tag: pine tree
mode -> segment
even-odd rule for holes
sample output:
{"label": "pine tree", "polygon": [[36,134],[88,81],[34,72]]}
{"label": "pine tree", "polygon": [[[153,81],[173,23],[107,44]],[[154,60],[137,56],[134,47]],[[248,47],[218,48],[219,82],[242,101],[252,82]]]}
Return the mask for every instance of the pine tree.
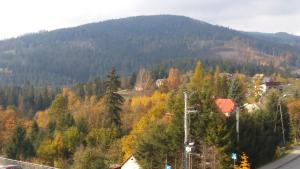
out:
{"label": "pine tree", "polygon": [[136,80],[137,77],[136,72],[133,72],[131,76],[130,77],[129,84],[130,82],[130,87],[133,88],[134,88],[134,87]]}
{"label": "pine tree", "polygon": [[20,126],[16,126],[16,127],[13,132],[13,134],[9,143],[6,150],[6,155],[7,153],[8,158],[17,159],[21,158],[20,157],[21,152],[23,151],[22,148],[23,146],[24,148],[24,139],[26,135],[25,132],[24,128],[23,128]]}
{"label": "pine tree", "polygon": [[16,159],[21,160],[19,159],[24,159],[35,155],[35,151],[33,146],[30,140],[26,139],[26,132],[24,128],[18,125],[14,130],[10,140],[9,144],[7,145],[6,154],[8,158]]}
{"label": "pine tree", "polygon": [[221,94],[221,89],[222,91],[221,84],[220,69],[217,65],[214,75],[214,96],[217,97],[222,97],[220,96]]}
{"label": "pine tree", "polygon": [[37,145],[38,137],[39,133],[39,129],[38,125],[36,121],[33,121],[31,128],[31,131],[29,137],[30,141],[35,145]]}
{"label": "pine tree", "polygon": [[142,167],[143,168],[148,169],[155,168],[160,169],[158,168],[163,168],[164,164],[161,159],[164,159],[168,153],[174,151],[171,147],[170,140],[172,139],[170,135],[166,132],[166,128],[165,124],[159,123],[153,123],[148,126],[147,131],[141,135],[137,144],[136,147],[135,157],[137,158],[138,162]]}
{"label": "pine tree", "polygon": [[231,81],[229,89],[228,98],[229,98],[233,99],[236,103],[240,104],[244,101],[245,95],[245,94],[242,83],[241,82],[238,77],[234,77]]}
{"label": "pine tree", "polygon": [[219,97],[224,98],[226,98],[228,95],[229,86],[229,82],[226,76],[222,76],[220,80],[220,87],[219,92],[220,90]]}
{"label": "pine tree", "polygon": [[241,163],[238,169],[250,169],[250,163],[248,162],[248,158],[246,154],[244,153],[242,153],[241,159]]}
{"label": "pine tree", "polygon": [[107,115],[106,113],[106,123],[105,127],[116,127],[119,131],[121,128],[121,120],[120,115],[121,107],[124,101],[124,99],[121,95],[117,93],[119,86],[120,88],[121,83],[115,69],[114,68],[108,76],[107,75],[106,86],[106,92],[105,96],[106,108]]}

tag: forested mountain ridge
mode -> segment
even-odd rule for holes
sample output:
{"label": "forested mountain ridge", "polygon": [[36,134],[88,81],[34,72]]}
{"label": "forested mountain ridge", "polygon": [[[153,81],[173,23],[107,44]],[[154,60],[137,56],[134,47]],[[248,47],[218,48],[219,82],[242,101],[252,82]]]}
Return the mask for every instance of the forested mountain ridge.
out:
{"label": "forested mountain ridge", "polygon": [[184,71],[194,66],[194,61],[201,58],[206,65],[213,66],[219,63],[226,71],[247,70],[251,73],[259,71],[258,65],[280,70],[295,69],[300,66],[300,38],[283,33],[272,34],[252,33],[242,32],[219,26],[212,25],[204,22],[181,16],[167,15],[157,15],[155,16],[142,16],[111,20],[63,29],[26,35],[16,38],[0,41],[0,84],[24,84],[28,81],[36,85],[64,85],[80,81],[85,81],[95,76],[102,76],[108,73],[113,66],[124,75],[128,75],[142,67],[153,68],[151,67],[167,68],[175,65]]}

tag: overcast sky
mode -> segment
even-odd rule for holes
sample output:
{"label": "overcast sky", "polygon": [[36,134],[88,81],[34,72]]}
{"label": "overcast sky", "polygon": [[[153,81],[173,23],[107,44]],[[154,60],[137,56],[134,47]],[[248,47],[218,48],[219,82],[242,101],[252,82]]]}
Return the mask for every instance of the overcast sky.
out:
{"label": "overcast sky", "polygon": [[171,14],[182,15],[205,21],[210,23],[224,26],[240,30],[249,31],[272,32],[285,32],[300,35],[300,0],[4,0],[0,2],[0,39],[19,36],[26,33],[75,26],[87,23],[119,18],[130,16],[162,14]]}

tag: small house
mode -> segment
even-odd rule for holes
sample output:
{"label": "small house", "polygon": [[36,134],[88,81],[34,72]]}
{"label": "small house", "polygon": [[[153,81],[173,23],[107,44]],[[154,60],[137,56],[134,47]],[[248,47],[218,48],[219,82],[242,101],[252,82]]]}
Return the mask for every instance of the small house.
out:
{"label": "small house", "polygon": [[156,87],[158,87],[158,88],[164,85],[165,83],[166,85],[166,79],[157,79],[156,82]]}
{"label": "small house", "polygon": [[263,82],[264,77],[265,78],[264,74],[255,74],[252,78],[254,83],[255,80],[261,79]]}
{"label": "small house", "polygon": [[260,107],[255,103],[250,104],[252,103],[246,103],[242,106],[244,106],[246,110],[250,113],[252,113],[258,110],[260,110]]}
{"label": "small house", "polygon": [[141,167],[137,162],[136,158],[132,155],[121,165],[120,169],[141,169]]}
{"label": "small house", "polygon": [[283,90],[283,86],[282,86],[281,82],[273,81],[268,81],[270,82],[265,82],[261,85],[262,93],[264,93],[271,89],[276,89],[281,91]]}

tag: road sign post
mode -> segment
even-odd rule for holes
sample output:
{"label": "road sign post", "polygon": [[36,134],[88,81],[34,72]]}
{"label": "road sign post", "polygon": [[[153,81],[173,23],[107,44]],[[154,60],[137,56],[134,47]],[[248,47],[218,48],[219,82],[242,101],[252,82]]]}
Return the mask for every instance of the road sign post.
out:
{"label": "road sign post", "polygon": [[231,157],[233,160],[233,168],[235,169],[235,163],[237,159],[237,154],[236,153],[232,153]]}
{"label": "road sign post", "polygon": [[172,169],[172,167],[170,165],[166,164],[165,169]]}

